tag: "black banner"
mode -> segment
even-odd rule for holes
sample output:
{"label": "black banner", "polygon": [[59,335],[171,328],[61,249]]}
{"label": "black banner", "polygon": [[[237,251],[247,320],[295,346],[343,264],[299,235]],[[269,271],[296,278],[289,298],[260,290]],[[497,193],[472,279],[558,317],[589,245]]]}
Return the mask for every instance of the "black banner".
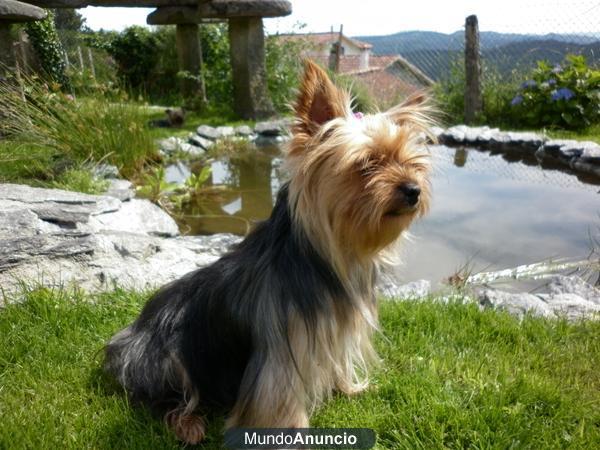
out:
{"label": "black banner", "polygon": [[376,437],[374,430],[364,428],[298,428],[294,429],[280,428],[238,428],[227,430],[225,434],[225,446],[230,449],[370,449],[375,445]]}

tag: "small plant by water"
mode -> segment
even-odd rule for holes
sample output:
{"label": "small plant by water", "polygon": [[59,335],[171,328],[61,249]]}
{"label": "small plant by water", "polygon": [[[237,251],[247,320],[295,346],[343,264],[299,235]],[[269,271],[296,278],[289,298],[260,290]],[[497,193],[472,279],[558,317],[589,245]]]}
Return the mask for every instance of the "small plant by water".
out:
{"label": "small plant by water", "polygon": [[138,196],[145,198],[153,202],[158,203],[166,196],[177,188],[176,183],[170,183],[165,180],[165,168],[162,166],[156,166],[141,175],[141,178],[136,189]]}
{"label": "small plant by water", "polygon": [[211,197],[218,195],[228,188],[221,185],[206,185],[211,176],[211,167],[205,164],[197,173],[193,173],[186,179],[182,185],[174,183],[167,182],[165,178],[166,173],[163,166],[158,166],[151,169],[144,173],[138,182],[137,191],[138,196],[145,198],[160,205],[172,214],[176,215],[187,205],[191,203],[201,203],[204,198]]}

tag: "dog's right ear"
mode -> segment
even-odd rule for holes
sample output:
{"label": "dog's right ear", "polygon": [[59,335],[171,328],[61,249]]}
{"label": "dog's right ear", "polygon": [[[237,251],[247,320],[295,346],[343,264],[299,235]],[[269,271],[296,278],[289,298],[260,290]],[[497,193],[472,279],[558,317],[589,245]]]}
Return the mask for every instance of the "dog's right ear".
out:
{"label": "dog's right ear", "polygon": [[344,116],[347,101],[344,92],[335,87],[325,71],[312,61],[306,59],[304,73],[299,95],[294,108],[296,117],[296,122],[293,130],[295,134],[302,133],[311,136],[325,123],[335,118]]}

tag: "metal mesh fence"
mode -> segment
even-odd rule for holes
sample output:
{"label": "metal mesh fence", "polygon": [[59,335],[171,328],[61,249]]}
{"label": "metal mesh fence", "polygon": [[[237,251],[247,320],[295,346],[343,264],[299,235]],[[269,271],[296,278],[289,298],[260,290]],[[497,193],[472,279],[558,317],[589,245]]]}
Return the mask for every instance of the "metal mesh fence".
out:
{"label": "metal mesh fence", "polygon": [[[480,46],[484,77],[494,77],[497,81],[509,83],[523,82],[540,60],[548,61],[552,65],[560,64],[568,54],[584,55],[590,67],[600,68],[600,0],[573,0],[568,2],[557,0],[525,0],[517,7],[510,11],[510,19],[499,23],[497,18],[479,14]],[[456,31],[450,34],[420,31],[409,31],[387,36],[362,36],[356,38],[372,45],[372,54],[377,57],[399,55],[434,82],[441,82],[460,75],[464,68],[465,33],[464,22],[455,24]],[[412,83],[413,87],[420,88],[422,84]],[[465,10],[465,19],[469,12]]]}

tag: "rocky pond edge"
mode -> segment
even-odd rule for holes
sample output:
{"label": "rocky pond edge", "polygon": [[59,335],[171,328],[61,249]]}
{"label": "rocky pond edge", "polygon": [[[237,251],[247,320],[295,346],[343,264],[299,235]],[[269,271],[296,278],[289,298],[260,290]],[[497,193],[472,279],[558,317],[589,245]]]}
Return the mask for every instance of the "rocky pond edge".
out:
{"label": "rocky pond edge", "polygon": [[[550,161],[577,172],[588,174],[600,178],[600,143],[565,139],[552,139],[540,133],[519,131],[503,131],[498,128],[491,128],[487,126],[475,127],[464,125],[457,125],[446,129],[433,126],[430,131],[440,144],[453,147],[462,146],[478,148],[506,154],[535,157],[539,162]],[[160,152],[167,157],[178,151],[193,157],[202,157],[218,141],[224,139],[245,139],[259,147],[277,145],[287,140],[292,119],[282,119],[256,123],[254,128],[244,125],[236,127],[228,126],[213,127],[206,125],[201,125],[185,139],[180,137],[170,137],[159,141]]]}
{"label": "rocky pond edge", "polygon": [[[0,304],[17,299],[23,285],[42,285],[48,287],[75,287],[93,293],[121,288],[138,290],[156,288],[215,261],[242,238],[229,234],[217,234],[209,236],[181,236],[174,220],[163,210],[149,201],[135,198],[132,186],[124,180],[111,179],[111,186],[105,195],[91,195],[54,189],[46,189],[14,184],[0,184]],[[569,319],[600,317],[600,290],[577,277],[556,275],[549,282],[549,294],[511,293],[489,288],[474,290],[467,300],[477,302],[481,308],[503,309],[520,317],[526,313],[546,317],[565,317]],[[388,273],[377,286],[380,296],[401,299],[421,299],[433,295],[442,301],[463,299],[464,295],[432,293],[430,281],[420,280],[405,284]]]}

